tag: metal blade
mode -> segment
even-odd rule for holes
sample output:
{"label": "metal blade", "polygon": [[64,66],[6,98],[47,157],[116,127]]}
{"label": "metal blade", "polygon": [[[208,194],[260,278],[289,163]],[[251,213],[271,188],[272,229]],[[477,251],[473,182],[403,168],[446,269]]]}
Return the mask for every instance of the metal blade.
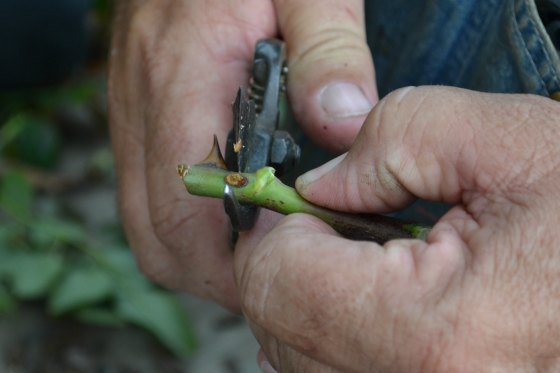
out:
{"label": "metal blade", "polygon": [[237,162],[237,170],[244,173],[247,169],[248,153],[251,149],[252,135],[256,121],[256,114],[254,101],[250,99],[245,88],[244,87],[240,87],[237,94],[236,99],[233,105],[233,123],[234,139],[233,148]]}

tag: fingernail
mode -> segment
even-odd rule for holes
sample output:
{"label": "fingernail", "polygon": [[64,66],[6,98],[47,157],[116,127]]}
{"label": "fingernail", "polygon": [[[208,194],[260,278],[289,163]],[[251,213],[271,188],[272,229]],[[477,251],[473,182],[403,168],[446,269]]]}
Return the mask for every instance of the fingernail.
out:
{"label": "fingernail", "polygon": [[267,360],[264,360],[260,363],[260,367],[263,373],[277,373],[277,372],[270,364]]}
{"label": "fingernail", "polygon": [[337,166],[345,157],[347,153],[341,155],[316,168],[305,173],[298,177],[296,181],[296,189],[300,190],[304,189],[307,185],[312,183],[320,178],[325,175]]}
{"label": "fingernail", "polygon": [[320,105],[329,116],[336,118],[343,118],[366,115],[373,107],[372,103],[367,98],[361,88],[354,84],[343,82],[337,82],[329,85],[320,92],[319,99]]}

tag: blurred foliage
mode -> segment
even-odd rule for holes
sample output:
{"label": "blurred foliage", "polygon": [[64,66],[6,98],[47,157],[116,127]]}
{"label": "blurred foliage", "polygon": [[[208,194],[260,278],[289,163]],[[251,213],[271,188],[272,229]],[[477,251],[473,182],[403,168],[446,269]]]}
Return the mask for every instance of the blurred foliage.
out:
{"label": "blurred foliage", "polygon": [[0,150],[3,156],[25,162],[29,165],[47,169],[53,168],[57,163],[61,146],[61,138],[57,123],[60,114],[69,108],[83,108],[91,105],[92,101],[98,99],[101,92],[104,92],[105,86],[103,81],[97,77],[89,77],[55,87],[37,88],[0,94],[1,111],[0,115],[3,125],[0,131]]}
{"label": "blurred foliage", "polygon": [[196,344],[192,329],[180,304],[172,294],[157,288],[138,272],[130,250],[115,242],[102,244],[77,223],[57,214],[39,215],[33,212],[34,190],[24,176],[16,170],[2,174],[0,182],[0,205],[2,224],[0,228],[0,313],[13,312],[21,301],[44,300],[49,314],[53,316],[71,315],[85,322],[113,326],[119,326],[133,323],[152,333],[164,344],[179,356],[190,353]]}
{"label": "blurred foliage", "polygon": [[[55,87],[34,89],[0,94],[0,232],[0,315],[16,311],[21,302],[35,301],[45,305],[45,311],[53,317],[73,317],[86,323],[115,327],[135,325],[149,332],[178,356],[185,356],[195,348],[195,339],[192,325],[176,296],[150,283],[138,270],[130,249],[126,247],[121,237],[98,229],[93,231],[59,205],[61,200],[58,191],[37,183],[36,170],[56,178],[57,168],[66,141],[64,127],[60,124],[61,112],[82,108],[94,113],[99,126],[105,131],[106,116],[102,109],[105,93],[103,74],[83,72],[81,77]],[[112,157],[108,151],[101,151],[91,155],[91,166],[105,173],[105,179],[111,178]],[[110,17],[110,1],[96,0],[92,4],[97,21],[104,25],[101,30],[107,30]],[[81,183],[91,187],[91,180],[84,179]],[[55,208],[39,208],[42,203]]]}

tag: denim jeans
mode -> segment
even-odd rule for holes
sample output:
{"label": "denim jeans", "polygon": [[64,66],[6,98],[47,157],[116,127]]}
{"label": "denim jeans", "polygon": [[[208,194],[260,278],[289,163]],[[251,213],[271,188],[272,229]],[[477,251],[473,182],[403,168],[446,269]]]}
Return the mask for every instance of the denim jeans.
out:
{"label": "denim jeans", "polygon": [[368,38],[375,62],[379,92],[382,96],[399,87],[410,85],[444,85],[457,86],[480,91],[512,93],[531,93],[548,96],[560,90],[560,59],[540,19],[534,0],[366,0],[366,19]]}

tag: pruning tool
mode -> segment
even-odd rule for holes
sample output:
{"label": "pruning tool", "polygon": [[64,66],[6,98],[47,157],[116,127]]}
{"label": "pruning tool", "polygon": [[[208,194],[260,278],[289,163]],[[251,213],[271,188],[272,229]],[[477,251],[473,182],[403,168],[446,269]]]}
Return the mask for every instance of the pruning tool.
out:
{"label": "pruning tool", "polygon": [[[233,105],[233,126],[228,135],[226,147],[226,165],[229,171],[252,173],[265,166],[270,166],[274,168],[277,176],[281,176],[294,167],[299,160],[300,149],[290,134],[286,131],[279,129],[279,111],[281,99],[285,93],[285,84],[287,72],[284,43],[276,39],[265,39],[257,42],[255,49],[249,88],[240,87]],[[231,221],[235,240],[238,232],[252,228],[258,215],[259,210],[258,206],[239,203],[230,187],[226,184],[224,191],[224,208]]]}

